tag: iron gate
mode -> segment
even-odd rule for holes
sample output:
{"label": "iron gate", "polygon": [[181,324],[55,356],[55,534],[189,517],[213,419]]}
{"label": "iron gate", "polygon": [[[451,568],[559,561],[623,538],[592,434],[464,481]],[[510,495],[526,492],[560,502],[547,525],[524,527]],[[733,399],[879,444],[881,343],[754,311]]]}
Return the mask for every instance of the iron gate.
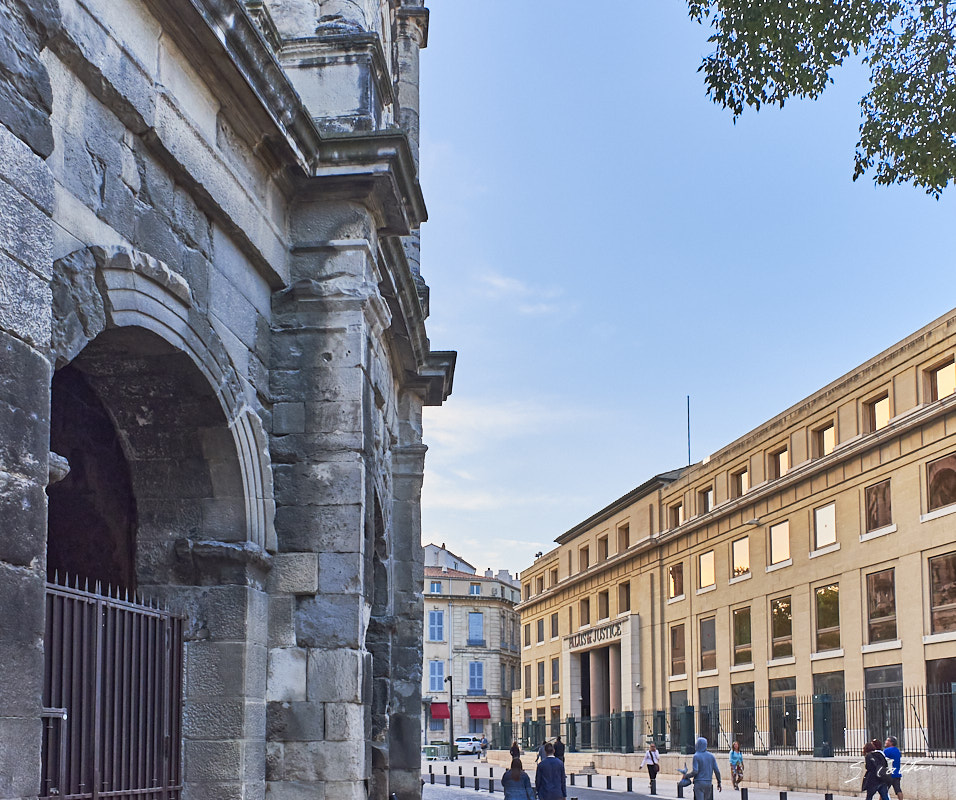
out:
{"label": "iron gate", "polygon": [[46,592],[46,613],[42,775],[40,798],[178,800],[181,796],[182,620],[166,611],[144,604],[48,582]]}

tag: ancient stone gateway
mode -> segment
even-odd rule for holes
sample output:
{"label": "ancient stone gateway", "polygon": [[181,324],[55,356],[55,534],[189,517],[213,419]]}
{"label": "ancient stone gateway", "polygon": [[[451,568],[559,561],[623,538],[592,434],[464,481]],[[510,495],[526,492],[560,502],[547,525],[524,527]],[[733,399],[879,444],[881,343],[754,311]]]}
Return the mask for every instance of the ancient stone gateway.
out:
{"label": "ancient stone gateway", "polygon": [[[44,600],[48,580],[67,573],[97,591],[143,596],[183,617],[182,716],[177,731],[183,798],[418,798],[421,618],[420,494],[424,460],[420,409],[443,401],[451,391],[455,353],[431,351],[424,329],[429,294],[418,267],[418,229],[426,214],[417,179],[417,52],[427,41],[427,12],[417,0],[47,0],[12,0],[9,33],[16,42],[16,65],[1,62],[0,169],[0,603],[0,659],[9,673],[0,689],[0,800],[40,795],[42,765],[52,757],[43,746],[45,641]],[[118,788],[100,774],[89,795]]]}

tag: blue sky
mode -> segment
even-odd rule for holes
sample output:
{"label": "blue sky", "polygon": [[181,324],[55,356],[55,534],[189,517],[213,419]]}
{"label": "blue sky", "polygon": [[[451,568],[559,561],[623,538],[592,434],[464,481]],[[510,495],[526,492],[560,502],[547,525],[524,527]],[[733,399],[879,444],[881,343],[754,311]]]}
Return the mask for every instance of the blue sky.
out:
{"label": "blue sky", "polygon": [[422,272],[431,287],[431,347],[459,351],[453,394],[443,406],[425,411],[426,473],[423,495],[423,542],[443,543],[479,567],[523,569],[560,534],[655,474],[687,463],[686,396],[691,395],[693,462],[714,452],[955,306],[956,188],[939,203],[913,187],[877,188],[868,177],[851,181],[866,72],[859,64],[841,69],[822,98],[746,114],[739,122],[707,100],[698,66],[708,50],[706,29],[691,21],[679,0],[551,0],[431,0],[430,38],[422,57],[422,181],[430,217],[423,229]]}

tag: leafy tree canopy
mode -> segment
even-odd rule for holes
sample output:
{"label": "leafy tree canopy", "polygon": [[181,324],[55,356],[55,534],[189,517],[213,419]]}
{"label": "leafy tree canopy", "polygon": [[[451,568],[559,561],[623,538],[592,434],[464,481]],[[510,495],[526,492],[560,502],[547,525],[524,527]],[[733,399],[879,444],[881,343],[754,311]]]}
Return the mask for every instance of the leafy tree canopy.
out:
{"label": "leafy tree canopy", "polygon": [[747,106],[780,105],[792,96],[816,98],[832,80],[830,72],[852,54],[861,54],[870,69],[870,89],[861,101],[862,121],[855,156],[854,180],[871,168],[877,185],[911,182],[936,198],[956,175],[956,0],[687,0],[691,18],[711,27],[714,50],[701,64],[709,97],[738,117]]}

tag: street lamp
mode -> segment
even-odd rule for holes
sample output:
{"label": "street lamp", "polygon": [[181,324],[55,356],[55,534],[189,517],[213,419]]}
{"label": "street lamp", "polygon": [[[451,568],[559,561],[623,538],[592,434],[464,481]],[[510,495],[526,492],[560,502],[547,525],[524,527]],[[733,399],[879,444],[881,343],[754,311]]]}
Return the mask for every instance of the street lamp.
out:
{"label": "street lamp", "polygon": [[453,688],[453,676],[449,675],[444,679],[449,686],[449,754],[450,760],[454,761],[456,758],[455,749],[453,701],[454,703]]}

